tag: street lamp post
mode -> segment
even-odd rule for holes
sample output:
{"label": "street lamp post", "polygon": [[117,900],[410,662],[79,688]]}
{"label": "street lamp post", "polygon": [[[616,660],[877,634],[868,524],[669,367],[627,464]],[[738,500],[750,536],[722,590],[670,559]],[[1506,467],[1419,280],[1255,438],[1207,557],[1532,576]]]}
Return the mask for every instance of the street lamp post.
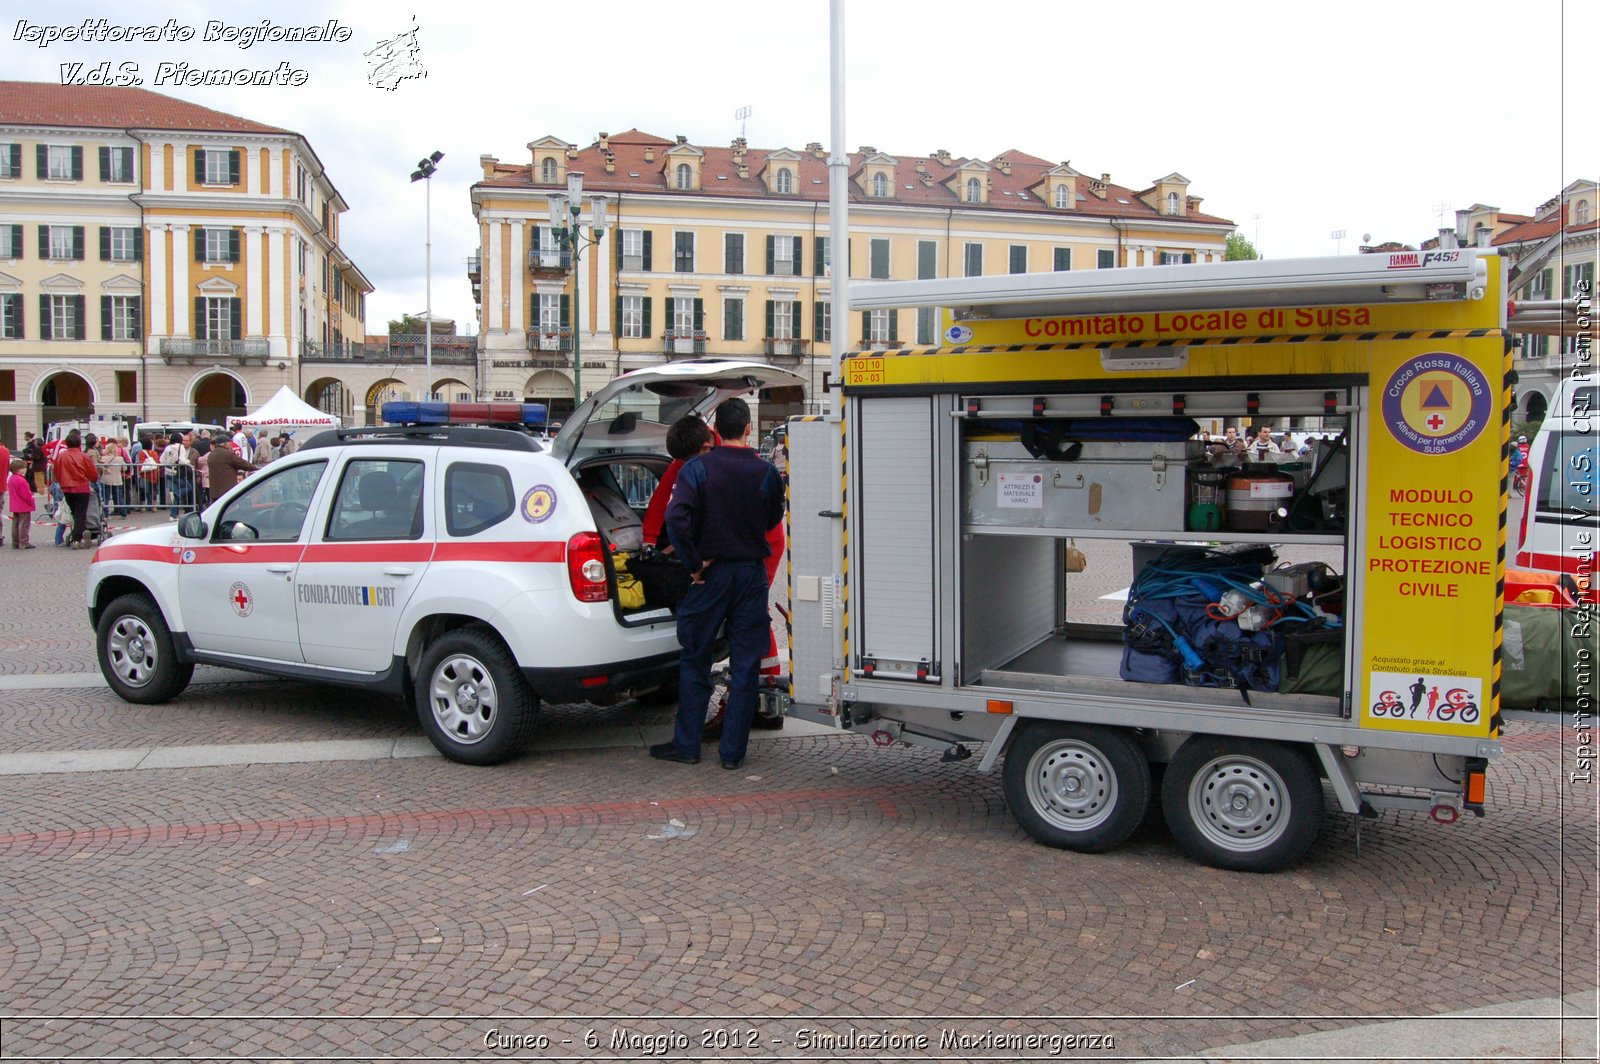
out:
{"label": "street lamp post", "polygon": [[583,400],[581,382],[581,283],[580,254],[584,249],[597,245],[603,238],[606,225],[606,200],[599,198],[590,198],[589,209],[591,217],[590,236],[583,239],[581,225],[583,172],[570,170],[567,175],[567,189],[565,197],[553,196],[549,199],[550,222],[555,240],[569,251],[573,272],[573,300],[572,329],[574,384],[574,411]]}
{"label": "street lamp post", "polygon": [[443,152],[435,151],[429,157],[419,160],[417,169],[411,176],[411,182],[422,181],[426,182],[425,204],[426,217],[425,244],[426,298],[427,304],[425,312],[425,366],[424,399],[431,399],[432,369],[431,349],[432,327],[431,296],[431,178],[436,171],[438,162],[443,158]]}

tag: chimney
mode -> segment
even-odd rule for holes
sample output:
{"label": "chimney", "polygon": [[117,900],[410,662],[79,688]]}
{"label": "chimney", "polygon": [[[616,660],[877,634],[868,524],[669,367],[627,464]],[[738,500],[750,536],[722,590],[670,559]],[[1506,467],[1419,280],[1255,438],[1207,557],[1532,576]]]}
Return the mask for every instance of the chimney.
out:
{"label": "chimney", "polygon": [[1492,229],[1486,225],[1480,225],[1474,230],[1475,246],[1479,248],[1488,248],[1491,246],[1492,234]]}
{"label": "chimney", "polygon": [[947,149],[940,148],[935,151],[932,156],[943,165],[949,166],[951,162],[950,154]]}
{"label": "chimney", "polygon": [[1103,185],[1109,185],[1111,181],[1109,173],[1102,173],[1100,180]]}
{"label": "chimney", "polygon": [[498,158],[492,155],[485,154],[479,156],[479,161],[482,171],[484,180],[489,180],[493,178],[495,168],[498,164]]}
{"label": "chimney", "polygon": [[996,168],[1005,176],[1009,176],[1011,172],[1010,164],[1006,159],[1002,158],[995,161]]}
{"label": "chimney", "polygon": [[805,150],[810,153],[815,157],[820,158],[824,157],[825,152],[821,143],[815,141],[806,143]]}
{"label": "chimney", "polygon": [[608,141],[609,133],[603,131],[598,134],[598,147],[603,151],[609,151],[609,146]]}
{"label": "chimney", "polygon": [[1442,249],[1452,249],[1459,246],[1456,231],[1453,229],[1445,227],[1439,228],[1438,247]]}
{"label": "chimney", "polygon": [[654,161],[654,147],[647,145],[645,148],[643,158],[644,162],[649,163]]}
{"label": "chimney", "polygon": [[867,145],[863,145],[858,150],[861,155],[866,156],[870,156],[877,153],[877,149],[873,146]]}
{"label": "chimney", "polygon": [[679,146],[687,145],[689,139],[684,135],[680,134],[676,136],[676,141]]}
{"label": "chimney", "polygon": [[568,159],[576,159],[578,155],[575,145],[569,145],[566,149],[565,154]]}
{"label": "chimney", "polygon": [[748,165],[742,161],[738,164],[737,174],[740,179],[749,179],[749,172]]}

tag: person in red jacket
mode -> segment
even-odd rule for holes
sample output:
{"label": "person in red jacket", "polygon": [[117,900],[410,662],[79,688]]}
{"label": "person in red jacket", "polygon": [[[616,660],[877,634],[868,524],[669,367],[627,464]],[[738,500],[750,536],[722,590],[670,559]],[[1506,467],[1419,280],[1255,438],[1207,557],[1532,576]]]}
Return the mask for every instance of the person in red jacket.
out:
{"label": "person in red jacket", "polygon": [[77,430],[71,430],[57,453],[52,464],[54,478],[63,493],[73,520],[69,541],[72,549],[83,549],[86,517],[93,485],[99,478],[99,469],[95,460],[82,451],[82,438]]}
{"label": "person in red jacket", "polygon": [[673,549],[663,534],[665,514],[678,473],[686,461],[703,453],[714,445],[715,439],[711,429],[699,417],[687,415],[677,420],[669,429],[666,438],[666,447],[673,460],[663,474],[648,503],[641,530],[644,544],[656,546],[665,551]]}

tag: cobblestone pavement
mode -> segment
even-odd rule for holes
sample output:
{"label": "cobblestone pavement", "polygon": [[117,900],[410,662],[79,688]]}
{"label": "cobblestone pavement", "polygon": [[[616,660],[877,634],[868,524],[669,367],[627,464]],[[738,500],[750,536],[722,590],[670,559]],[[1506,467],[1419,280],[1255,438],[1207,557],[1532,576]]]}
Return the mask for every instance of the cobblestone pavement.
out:
{"label": "cobblestone pavement", "polygon": [[[759,744],[742,772],[652,762],[640,748],[552,749],[601,725],[665,722],[669,711],[623,706],[552,708],[529,755],[497,769],[469,769],[437,758],[9,776],[0,821],[0,1055],[11,1057],[445,1058],[922,1059],[1174,1058],[1225,1046],[1566,995],[1593,1002],[1596,954],[1596,790],[1567,782],[1578,755],[1566,717],[1513,720],[1491,775],[1490,816],[1446,826],[1390,813],[1364,826],[1358,854],[1349,818],[1330,814],[1310,859],[1288,874],[1250,877],[1199,867],[1180,856],[1156,813],[1118,852],[1088,857],[1034,845],[1006,812],[997,779],[915,748],[879,749],[854,736],[790,736]],[[132,707],[96,687],[0,689],[0,752],[416,735],[416,725],[384,700],[300,684],[246,682],[217,669],[170,706]],[[13,595],[0,608],[6,674],[93,670],[80,586],[84,554],[48,549],[2,558]],[[1565,1029],[1537,1020],[1486,1057],[1593,1059],[1593,1008]],[[1014,1051],[1006,1039],[1027,1034],[1045,1041]]]}

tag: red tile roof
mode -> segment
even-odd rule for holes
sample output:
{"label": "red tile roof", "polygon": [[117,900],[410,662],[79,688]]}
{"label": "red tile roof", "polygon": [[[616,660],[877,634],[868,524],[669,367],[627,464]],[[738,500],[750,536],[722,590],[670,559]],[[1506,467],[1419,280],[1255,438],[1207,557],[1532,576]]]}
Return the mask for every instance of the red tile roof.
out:
{"label": "red tile roof", "polygon": [[[987,162],[988,204],[964,204],[962,195],[946,184],[970,159],[953,158],[946,164],[931,156],[904,156],[882,151],[896,160],[892,203],[936,207],[1108,217],[1231,225],[1228,219],[1192,211],[1185,217],[1171,218],[1140,200],[1134,190],[1115,184],[1107,185],[1104,199],[1091,193],[1089,176],[1074,178],[1079,198],[1071,212],[1051,208],[1044,186],[1046,172],[1060,165],[1019,151],[1008,151]],[[783,149],[748,149],[742,157],[748,176],[740,177],[734,148],[691,145],[701,151],[701,190],[675,192],[667,170],[668,152],[677,142],[634,130],[608,136],[608,147],[615,172],[606,173],[607,156],[596,143],[577,149],[577,157],[565,160],[568,169],[583,171],[585,191],[673,193],[686,196],[709,195],[737,198],[788,198],[769,192],[762,176],[771,155]],[[826,155],[790,148],[798,156],[794,196],[796,200],[826,203],[828,196]],[[497,163],[493,177],[477,183],[476,188],[557,188],[532,181],[532,164]],[[850,153],[851,202],[878,203],[857,184],[866,155]],[[1011,173],[1003,173],[994,163],[1005,160]],[[923,173],[932,180],[924,185]]]}
{"label": "red tile roof", "polygon": [[17,126],[117,128],[222,132],[294,134],[290,131],[231,115],[140,88],[101,86],[75,86],[41,82],[0,81],[0,123]]}

